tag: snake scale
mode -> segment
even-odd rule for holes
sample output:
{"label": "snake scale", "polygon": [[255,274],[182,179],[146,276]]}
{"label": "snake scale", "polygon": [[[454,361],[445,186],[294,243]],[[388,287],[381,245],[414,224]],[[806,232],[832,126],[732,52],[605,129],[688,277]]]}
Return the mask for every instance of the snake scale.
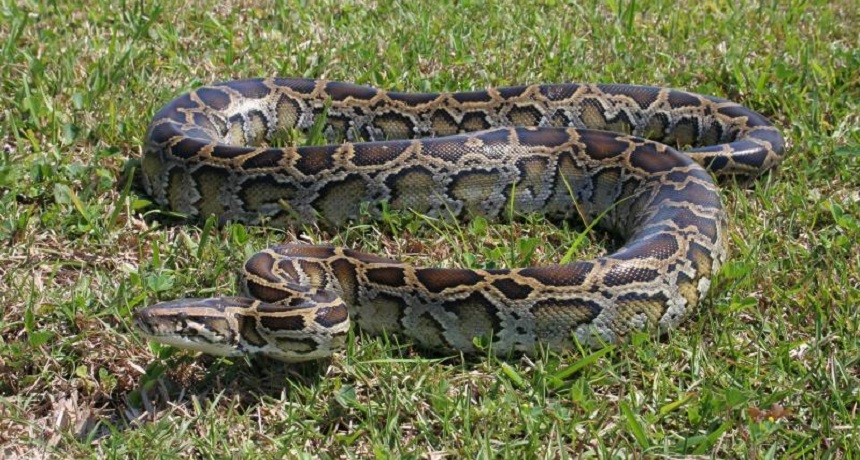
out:
{"label": "snake scale", "polygon": [[[553,219],[581,218],[617,236],[624,243],[610,255],[563,265],[491,270],[422,268],[344,248],[293,244],[273,247],[253,255],[244,265],[243,297],[172,300],[137,310],[134,323],[143,335],[160,342],[219,355],[260,354],[291,362],[323,358],[344,347],[351,321],[370,334],[395,333],[428,350],[476,352],[475,338],[484,338],[495,354],[530,353],[541,347],[557,350],[574,347],[575,341],[592,346],[622,341],[638,330],[660,334],[678,325],[706,295],[712,277],[727,257],[726,218],[714,177],[754,178],[782,160],[785,140],[764,116],[724,99],[659,87],[574,84],[535,85],[439,94],[400,93],[340,82],[304,79],[256,79],[234,81],[201,87],[172,101],[156,114],[147,133],[142,161],[145,190],[162,206],[200,220],[214,214],[222,221],[285,227],[310,221],[337,228],[384,201],[388,206],[442,218],[504,217],[511,205],[517,213],[542,213]],[[268,146],[286,131],[308,132],[317,128],[330,145],[277,148]]]}

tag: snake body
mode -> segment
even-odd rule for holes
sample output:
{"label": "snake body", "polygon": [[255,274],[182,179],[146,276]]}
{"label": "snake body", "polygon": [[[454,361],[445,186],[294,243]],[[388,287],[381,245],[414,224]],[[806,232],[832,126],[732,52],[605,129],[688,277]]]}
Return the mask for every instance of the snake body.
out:
{"label": "snake body", "polygon": [[[671,89],[626,85],[536,85],[444,94],[399,93],[345,83],[302,79],[259,79],[235,81],[199,88],[169,103],[155,115],[147,134],[142,164],[145,189],[160,205],[198,219],[213,215],[224,221],[283,226],[314,221],[332,227],[342,226],[379,202],[433,217],[502,217],[512,205],[518,213],[540,212],[554,219],[581,218],[619,236],[625,243],[612,255],[563,265],[496,270],[421,268],[343,248],[292,244],[270,248],[251,257],[244,266],[244,297],[169,300],[135,312],[135,323],[144,335],[161,342],[220,355],[263,354],[289,362],[322,358],[343,347],[351,321],[370,333],[396,333],[429,350],[475,352],[475,338],[486,338],[495,354],[574,347],[574,340],[591,345],[621,341],[637,330],[662,333],[680,324],[709,290],[711,278],[726,259],[725,212],[712,176],[752,178],[777,164],[783,156],[784,138],[766,118],[731,101]],[[267,145],[287,131],[320,131],[331,145],[276,148]]]}

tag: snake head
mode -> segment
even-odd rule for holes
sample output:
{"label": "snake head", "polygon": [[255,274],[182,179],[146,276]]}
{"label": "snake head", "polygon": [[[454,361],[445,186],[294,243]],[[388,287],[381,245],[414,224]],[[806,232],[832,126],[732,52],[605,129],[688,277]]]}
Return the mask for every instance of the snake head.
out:
{"label": "snake head", "polygon": [[189,298],[159,303],[136,311],[133,318],[134,325],[142,335],[156,342],[219,356],[240,356],[246,353],[240,345],[240,330],[236,327],[235,312],[253,308],[256,300],[238,297],[223,297],[202,299]]}
{"label": "snake head", "polygon": [[334,350],[344,347],[349,324],[347,307],[341,299],[328,291],[314,290],[302,298],[295,298],[288,304],[275,304],[242,297],[192,298],[163,302],[138,310],[134,314],[134,325],[142,335],[156,342],[218,356],[261,355],[288,362],[298,362],[329,357]]}

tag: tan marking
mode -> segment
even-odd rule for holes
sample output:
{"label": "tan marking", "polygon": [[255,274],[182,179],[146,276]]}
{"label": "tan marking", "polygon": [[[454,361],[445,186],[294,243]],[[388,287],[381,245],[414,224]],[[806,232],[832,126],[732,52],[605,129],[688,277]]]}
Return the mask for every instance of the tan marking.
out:
{"label": "tan marking", "polygon": [[429,313],[425,313],[414,320],[411,325],[409,335],[422,347],[427,349],[446,350],[450,348],[445,341],[444,336],[445,331],[442,327]]}
{"label": "tan marking", "polygon": [[661,117],[654,116],[649,119],[648,123],[645,127],[642,132],[642,136],[648,139],[657,140],[662,140],[666,135],[666,131],[668,127],[664,121]]}
{"label": "tan marking", "polygon": [[683,123],[675,126],[669,137],[665,141],[681,147],[693,145],[696,143],[695,128],[689,123]]}
{"label": "tan marking", "polygon": [[397,209],[408,209],[423,214],[429,211],[433,206],[434,201],[432,195],[426,191],[436,189],[436,185],[432,176],[426,171],[421,171],[413,170],[397,178],[391,186],[392,194],[395,198],[391,202],[392,206]]}
{"label": "tan marking", "polygon": [[463,203],[464,207],[465,215],[469,216],[486,215],[485,210],[480,206],[489,199],[496,190],[496,185],[501,179],[497,173],[482,171],[459,177],[450,188],[450,192],[453,197]]}
{"label": "tan marking", "polygon": [[245,208],[252,213],[264,213],[273,209],[281,209],[281,201],[290,202],[296,197],[297,191],[293,185],[289,184],[252,182],[243,186],[241,194]]}
{"label": "tan marking", "polygon": [[247,132],[246,139],[247,144],[251,146],[260,146],[266,139],[268,127],[267,129],[266,120],[262,113],[249,113],[246,129]]}
{"label": "tan marking", "polygon": [[223,191],[228,188],[229,183],[224,172],[215,172],[211,170],[200,170],[193,175],[201,197],[198,207],[202,216],[219,215],[223,213],[225,209],[222,196]]}
{"label": "tan marking", "polygon": [[369,201],[367,196],[368,190],[366,185],[360,178],[353,178],[340,182],[336,187],[332,182],[327,188],[325,194],[316,200],[314,204],[320,215],[325,217],[332,225],[336,226],[341,225],[351,218],[358,217],[362,203]]}
{"label": "tan marking", "polygon": [[275,107],[276,111],[276,130],[288,130],[293,128],[298,124],[299,114],[296,109],[296,103],[286,95],[282,95],[278,100]]}
{"label": "tan marking", "polygon": [[303,259],[298,260],[298,266],[300,269],[309,280],[308,285],[315,288],[326,288],[328,281],[327,272],[323,264],[319,262]]}
{"label": "tan marking", "polygon": [[513,126],[536,126],[540,119],[540,113],[539,111],[528,106],[524,106],[522,107],[516,107],[511,109],[507,114]]}
{"label": "tan marking", "polygon": [[356,320],[362,329],[370,334],[395,333],[402,332],[401,319],[403,312],[402,301],[391,297],[381,295],[371,300],[368,300],[362,303],[361,312],[357,315],[350,315],[354,317],[357,316]]}
{"label": "tan marking", "polygon": [[535,198],[547,196],[551,190],[547,190],[552,184],[546,180],[548,171],[548,167],[547,160],[540,158],[531,158],[533,159],[523,160],[520,164],[521,179],[516,188],[514,198],[517,203],[517,209],[523,213],[530,213],[539,211],[544,204]]}
{"label": "tan marking", "polygon": [[340,284],[342,289],[342,295],[344,302],[348,305],[357,305],[357,292],[359,285],[355,268],[350,262],[343,258],[339,258],[330,264],[334,276]]}
{"label": "tan marking", "polygon": [[607,128],[606,119],[603,111],[592,105],[585,105],[582,109],[580,117],[582,120],[585,126],[591,129],[603,130]]}
{"label": "tan marking", "polygon": [[225,143],[232,145],[240,145],[242,146],[249,145],[248,141],[245,136],[245,132],[243,127],[241,123],[230,123],[228,126],[228,130],[225,136]]}
{"label": "tan marking", "polygon": [[448,115],[443,111],[439,111],[432,116],[431,121],[431,128],[436,136],[444,136],[456,134],[458,131],[458,127]]}

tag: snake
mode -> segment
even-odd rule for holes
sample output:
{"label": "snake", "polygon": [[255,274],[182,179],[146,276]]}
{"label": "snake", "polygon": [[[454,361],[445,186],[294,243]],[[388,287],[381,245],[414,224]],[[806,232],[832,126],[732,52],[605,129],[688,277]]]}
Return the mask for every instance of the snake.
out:
{"label": "snake", "polygon": [[[636,333],[660,336],[678,327],[699,306],[728,255],[726,213],[717,184],[752,180],[783,160],[785,141],[779,130],[765,116],[729,100],[670,88],[619,84],[537,84],[472,91],[433,93],[396,92],[344,82],[297,78],[266,78],[230,81],[199,87],[169,102],[155,114],[147,130],[140,162],[144,189],[158,205],[197,221],[214,217],[217,221],[285,228],[314,222],[324,228],[340,228],[366,216],[379,217],[385,209],[403,210],[429,219],[496,220],[537,213],[555,221],[577,220],[617,237],[618,247],[605,256],[561,264],[499,269],[421,267],[343,247],[292,243],[270,247],[251,256],[243,266],[239,296],[166,300],[134,311],[133,323],[142,337],[169,345],[221,356],[264,356],[291,363],[326,358],[346,348],[352,323],[370,335],[392,334],[430,352],[508,356],[623,343]],[[325,145],[290,145],[282,140],[317,135]]]}

